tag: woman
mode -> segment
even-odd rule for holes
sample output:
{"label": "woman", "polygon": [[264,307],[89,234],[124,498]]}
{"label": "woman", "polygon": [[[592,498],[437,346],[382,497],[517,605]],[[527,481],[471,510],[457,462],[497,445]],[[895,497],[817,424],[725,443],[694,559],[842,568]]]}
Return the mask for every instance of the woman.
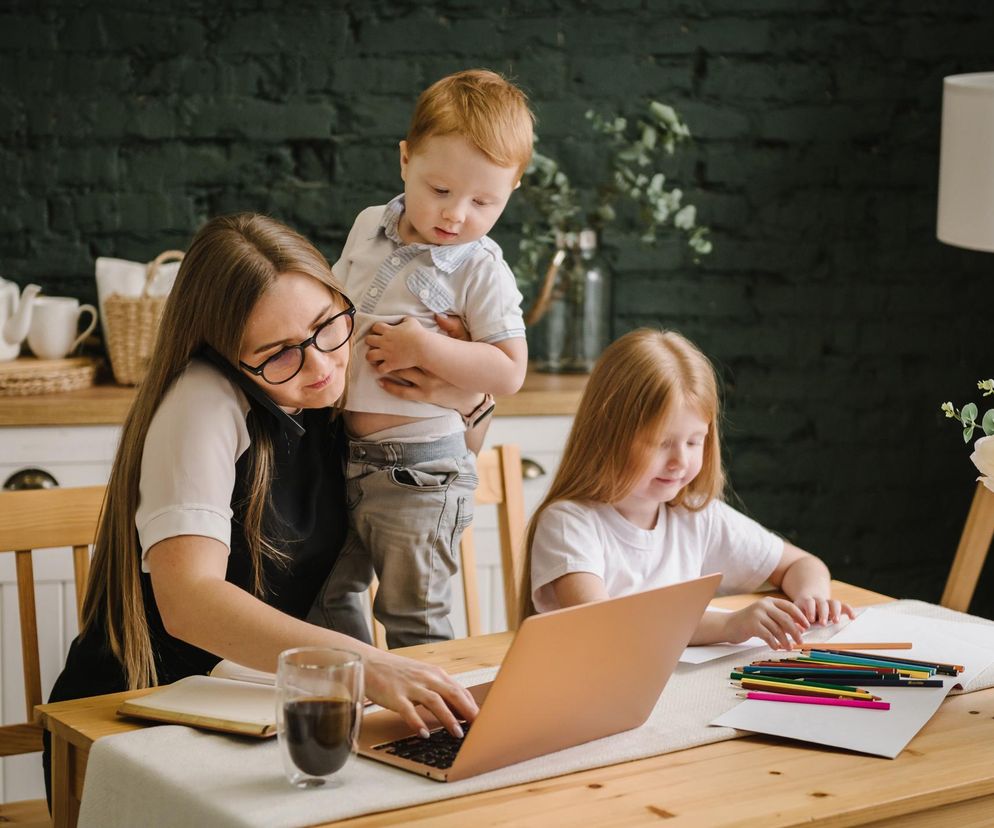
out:
{"label": "woman", "polygon": [[[439,669],[371,647],[358,599],[337,621],[335,631],[302,620],[345,543],[347,527],[342,459],[343,435],[333,407],[344,395],[354,308],[337,287],[325,258],[304,238],[270,218],[247,214],[213,219],[193,239],[165,307],[155,350],[123,429],[95,545],[80,631],[49,700],[56,701],[157,685],[209,670],[222,658],[272,672],[280,651],[295,646],[343,647],[360,653],[365,663],[367,697],[400,713],[413,728],[428,734],[415,705],[422,705],[459,736],[457,715],[472,720],[478,708],[469,693]],[[402,375],[412,386],[390,385],[395,393],[469,411],[479,404],[479,394],[467,394],[413,370]],[[466,435],[477,449],[483,434]],[[47,739],[44,774],[50,779]]]}

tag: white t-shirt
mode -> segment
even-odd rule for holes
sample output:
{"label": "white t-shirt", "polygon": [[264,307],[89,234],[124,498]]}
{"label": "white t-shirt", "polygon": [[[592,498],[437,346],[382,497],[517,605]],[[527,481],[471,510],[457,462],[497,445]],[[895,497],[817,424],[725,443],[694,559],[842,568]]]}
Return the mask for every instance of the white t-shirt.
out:
{"label": "white t-shirt", "polygon": [[140,498],[135,520],[142,552],[142,571],[148,572],[145,553],[160,540],[181,535],[197,535],[213,538],[231,547],[231,499],[236,480],[236,461],[251,445],[246,420],[250,405],[244,393],[212,366],[195,358],[165,394],[151,421],[145,442],[141,465]]}
{"label": "white t-shirt", "polygon": [[589,502],[559,501],[546,508],[539,518],[532,546],[531,581],[535,608],[540,612],[559,608],[551,582],[571,572],[588,572],[601,577],[611,598],[721,572],[720,593],[752,591],[761,585],[777,566],[783,554],[784,540],[721,501],[713,500],[699,512],[661,506],[655,529],[644,530],[627,521],[611,504]]}

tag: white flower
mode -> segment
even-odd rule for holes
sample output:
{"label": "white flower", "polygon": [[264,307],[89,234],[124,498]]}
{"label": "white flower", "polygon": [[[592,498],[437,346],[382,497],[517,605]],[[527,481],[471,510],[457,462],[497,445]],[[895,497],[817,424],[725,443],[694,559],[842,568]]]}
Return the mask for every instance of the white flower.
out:
{"label": "white flower", "polygon": [[981,473],[977,480],[981,482],[994,493],[994,436],[986,436],[976,440],[974,452],[970,455],[970,459]]}
{"label": "white flower", "polygon": [[696,208],[692,205],[686,205],[677,212],[673,222],[675,227],[684,230],[690,230],[695,226],[696,218]]}

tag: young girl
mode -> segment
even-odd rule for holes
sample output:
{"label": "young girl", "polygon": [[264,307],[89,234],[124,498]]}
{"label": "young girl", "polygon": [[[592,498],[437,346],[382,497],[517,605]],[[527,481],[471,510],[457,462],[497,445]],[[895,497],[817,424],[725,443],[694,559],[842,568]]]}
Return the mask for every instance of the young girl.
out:
{"label": "young girl", "polygon": [[740,642],[756,635],[773,648],[789,648],[813,624],[837,623],[841,614],[853,617],[851,607],[831,598],[829,570],[821,561],[770,532],[721,501],[724,482],[718,432],[718,396],[714,371],[708,359],[689,341],[675,332],[640,329],[620,338],[606,349],[593,371],[584,394],[555,480],[529,525],[525,572],[531,572],[531,594],[524,597],[524,615],[636,592],[721,571],[721,592],[751,592],[767,581],[790,599],[766,597],[737,612],[706,611],[690,643]]}

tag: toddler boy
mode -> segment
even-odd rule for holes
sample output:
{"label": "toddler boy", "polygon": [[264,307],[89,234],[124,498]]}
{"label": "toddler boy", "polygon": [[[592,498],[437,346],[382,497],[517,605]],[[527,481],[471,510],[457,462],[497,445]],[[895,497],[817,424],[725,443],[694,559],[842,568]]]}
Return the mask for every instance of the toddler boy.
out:
{"label": "toddler boy", "polygon": [[[492,394],[512,394],[520,388],[526,371],[527,355],[520,293],[498,245],[486,236],[501,215],[531,157],[534,119],[522,91],[496,73],[471,69],[442,78],[420,95],[406,139],[400,142],[400,169],[405,191],[383,206],[368,207],[358,215],[333,272],[358,309],[345,412],[348,435],[347,494],[352,532],[311,613],[311,620],[333,627],[346,594],[366,590],[374,570],[379,580],[373,614],[385,626],[389,648],[452,638],[450,579],[458,569],[456,551],[462,531],[471,522],[476,481],[475,456],[466,448],[465,429],[492,411]],[[382,389],[394,371],[418,367],[462,389],[486,393],[485,402],[468,415],[427,403],[400,399]],[[440,333],[436,315],[457,316],[468,331],[470,342]]]}

